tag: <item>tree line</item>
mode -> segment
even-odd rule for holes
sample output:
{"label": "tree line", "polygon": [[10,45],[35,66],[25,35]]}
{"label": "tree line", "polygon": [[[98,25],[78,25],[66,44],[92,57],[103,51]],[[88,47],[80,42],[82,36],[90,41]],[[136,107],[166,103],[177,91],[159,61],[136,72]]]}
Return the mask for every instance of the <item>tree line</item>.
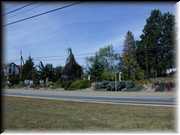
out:
{"label": "tree line", "polygon": [[122,80],[139,80],[160,77],[166,76],[166,70],[172,68],[176,67],[175,62],[176,49],[175,46],[175,19],[174,15],[168,12],[163,14],[160,10],[156,9],[152,10],[150,16],[146,19],[146,23],[138,40],[135,39],[132,32],[130,31],[127,32],[124,40],[122,53],[120,52],[115,52],[113,45],[108,45],[104,47],[99,49],[94,56],[88,57],[86,58],[87,64],[85,70],[79,65],[77,63],[71,49],[69,47],[68,52],[69,55],[66,61],[66,65],[64,67],[62,66],[53,67],[52,63],[44,65],[41,61],[36,67],[31,57],[28,58],[22,68],[21,74],[20,76],[21,80],[34,80],[35,82],[39,80],[44,80],[44,81],[48,78],[49,81],[55,82],[64,77],[65,80],[74,80],[79,79],[86,78],[90,75],[92,81],[107,80],[115,80],[115,73],[122,72]]}
{"label": "tree line", "polygon": [[122,78],[125,80],[137,80],[153,78],[166,76],[166,70],[172,68],[176,68],[175,61],[176,50],[175,45],[175,19],[174,15],[170,14],[169,12],[165,13],[161,13],[161,11],[157,9],[151,11],[151,15],[147,18],[146,23],[143,29],[139,40],[135,40],[132,32],[128,31],[126,35],[125,40],[123,44],[123,48],[122,55],[119,53],[114,53],[112,45],[100,49],[96,54],[96,56],[87,59],[90,64],[89,68],[89,72],[94,78],[98,80],[104,77],[109,79],[113,78],[112,70],[117,72],[122,71]]}

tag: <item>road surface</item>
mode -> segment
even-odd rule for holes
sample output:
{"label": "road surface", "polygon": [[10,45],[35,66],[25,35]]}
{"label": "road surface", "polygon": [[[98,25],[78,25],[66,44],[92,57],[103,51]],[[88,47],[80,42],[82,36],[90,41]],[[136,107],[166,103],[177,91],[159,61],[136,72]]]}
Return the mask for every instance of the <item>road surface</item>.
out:
{"label": "road surface", "polygon": [[86,102],[100,103],[119,104],[138,105],[156,106],[160,106],[173,107],[176,105],[175,97],[171,96],[129,96],[119,96],[121,95],[115,96],[110,96],[105,94],[100,96],[80,94],[74,94],[75,92],[76,91],[72,92],[65,91],[67,92],[62,92],[42,90],[41,91],[37,90],[21,90],[15,89],[17,90],[5,90],[3,91],[3,95],[8,96],[24,97],[33,98],[48,99],[63,100],[67,101]]}

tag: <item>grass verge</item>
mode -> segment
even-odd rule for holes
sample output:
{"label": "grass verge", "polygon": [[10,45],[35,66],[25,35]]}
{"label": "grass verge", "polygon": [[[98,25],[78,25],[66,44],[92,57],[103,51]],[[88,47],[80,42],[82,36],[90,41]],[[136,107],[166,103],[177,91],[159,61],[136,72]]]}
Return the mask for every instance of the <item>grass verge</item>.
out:
{"label": "grass verge", "polygon": [[10,130],[58,130],[62,131],[67,130],[78,130],[100,131],[102,132],[106,130],[111,131],[175,131],[175,108],[161,107],[134,106],[122,105],[101,104],[91,103],[83,103],[63,101],[53,100],[34,99],[18,97],[4,97],[4,111],[3,115],[4,128]]}

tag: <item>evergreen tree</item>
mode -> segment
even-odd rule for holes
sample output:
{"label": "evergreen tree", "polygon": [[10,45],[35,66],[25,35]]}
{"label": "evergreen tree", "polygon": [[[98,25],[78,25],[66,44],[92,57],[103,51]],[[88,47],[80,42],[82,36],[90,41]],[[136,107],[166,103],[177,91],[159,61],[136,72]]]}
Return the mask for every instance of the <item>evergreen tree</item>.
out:
{"label": "evergreen tree", "polygon": [[80,79],[82,77],[83,71],[81,66],[77,63],[73,54],[71,48],[68,48],[68,55],[69,55],[66,61],[66,63],[65,68],[64,66],[62,73],[62,77],[60,77],[64,80],[73,80]]}
{"label": "evergreen tree", "polygon": [[62,66],[58,66],[54,68],[54,81],[56,81],[60,80],[62,73],[63,66],[62,68]]}
{"label": "evergreen tree", "polygon": [[91,76],[92,80],[97,81],[102,79],[101,76],[104,70],[104,66],[103,65],[101,61],[100,63],[100,61],[97,55],[96,55],[93,60],[93,62],[91,66],[92,67],[89,67],[88,71],[89,69],[89,73]]}
{"label": "evergreen tree", "polygon": [[37,74],[36,69],[34,66],[34,63],[32,58],[29,56],[28,60],[25,61],[25,63],[22,68],[22,79],[25,80],[34,80],[36,77],[36,72]]}
{"label": "evergreen tree", "polygon": [[165,13],[162,18],[162,30],[161,47],[161,55],[160,59],[161,58],[159,62],[159,66],[161,67],[161,71],[160,75],[164,75],[164,74],[166,70],[167,69],[176,67],[175,66],[175,57],[176,53],[175,48],[175,29],[174,31],[175,23],[175,17],[171,14],[168,12],[169,13]]}
{"label": "evergreen tree", "polygon": [[156,9],[152,11],[150,16],[146,21],[146,25],[144,26],[143,33],[141,36],[141,46],[139,46],[139,49],[140,53],[143,52],[143,56],[141,60],[142,61],[144,61],[144,64],[141,66],[144,68],[146,77],[148,78],[151,77],[156,77],[157,75],[157,71],[159,59],[159,50],[161,43],[160,45],[161,36],[162,32],[161,34],[162,26],[162,15],[160,11]]}
{"label": "evergreen tree", "polygon": [[137,62],[136,57],[135,41],[133,36],[132,32],[128,31],[125,39],[124,44],[122,59],[122,75],[123,79],[127,80],[131,80],[142,79],[144,78],[144,75],[143,70],[141,70]]}
{"label": "evergreen tree", "polygon": [[52,64],[47,64],[44,66],[41,60],[39,67],[39,73],[40,79],[46,81],[47,78],[49,81],[54,81],[54,75],[55,77],[54,73],[54,69]]}
{"label": "evergreen tree", "polygon": [[155,9],[151,13],[150,17],[146,20],[146,25],[144,26],[143,33],[141,36],[141,40],[137,42],[137,52],[136,50],[138,64],[139,64],[141,68],[145,70],[145,74],[146,78],[162,76],[164,76],[167,69],[175,66],[174,61],[175,52],[174,47],[174,26],[175,22],[174,20],[174,16],[169,13],[162,14],[159,10]]}
{"label": "evergreen tree", "polygon": [[99,49],[95,56],[88,57],[87,60],[89,68],[89,74],[91,74],[94,81],[95,80],[112,80],[113,77],[111,76],[114,76],[114,72],[119,71],[120,69],[120,61],[121,63],[120,55],[114,52],[113,47],[112,45],[109,45]]}

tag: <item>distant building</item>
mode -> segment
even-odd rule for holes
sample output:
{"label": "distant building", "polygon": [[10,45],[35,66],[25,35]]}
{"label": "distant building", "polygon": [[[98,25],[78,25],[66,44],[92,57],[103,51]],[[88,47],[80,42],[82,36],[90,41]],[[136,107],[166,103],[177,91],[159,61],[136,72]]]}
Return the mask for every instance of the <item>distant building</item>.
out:
{"label": "distant building", "polygon": [[20,73],[20,66],[15,64],[16,63],[11,63],[3,66],[3,70],[4,76],[17,75],[21,74]]}

